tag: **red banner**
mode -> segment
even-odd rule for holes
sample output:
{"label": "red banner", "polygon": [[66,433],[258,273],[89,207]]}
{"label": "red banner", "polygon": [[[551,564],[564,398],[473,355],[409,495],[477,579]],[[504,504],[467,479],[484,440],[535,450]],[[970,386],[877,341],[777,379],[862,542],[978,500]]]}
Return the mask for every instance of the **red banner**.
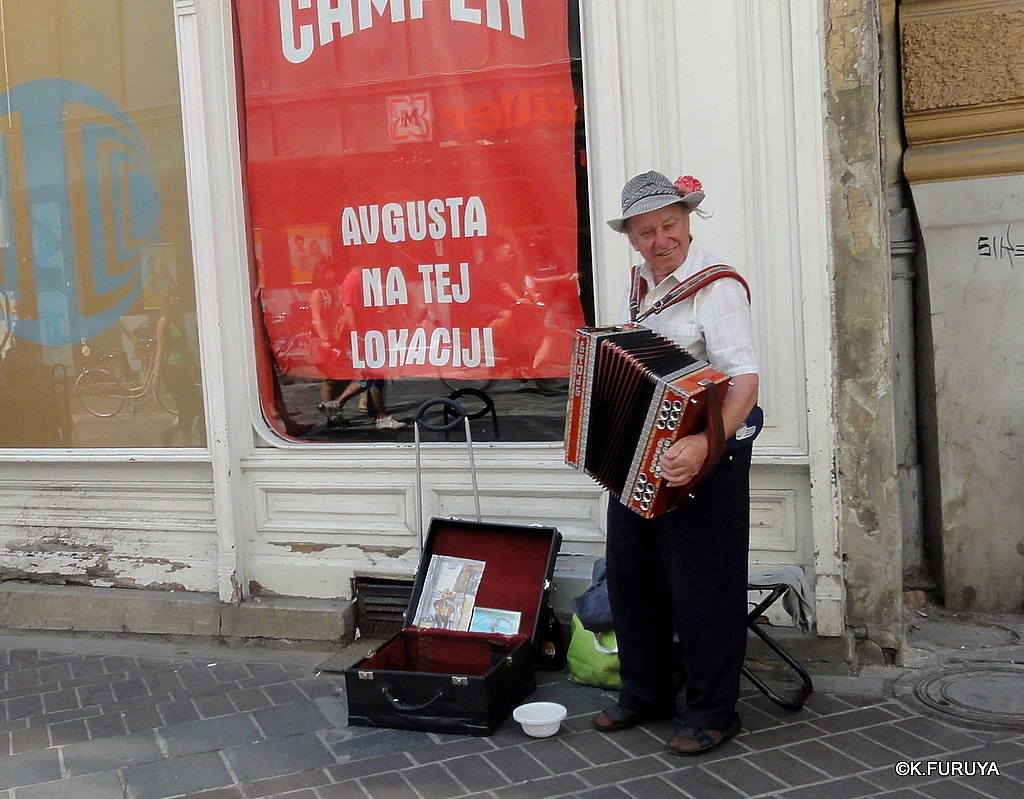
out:
{"label": "red banner", "polygon": [[567,375],[573,332],[584,322],[578,292],[576,134],[579,109],[569,68],[567,4],[550,0],[241,0],[236,5],[244,82],[247,184],[263,315],[273,355],[284,374],[325,378],[425,376],[464,377],[554,377]]}

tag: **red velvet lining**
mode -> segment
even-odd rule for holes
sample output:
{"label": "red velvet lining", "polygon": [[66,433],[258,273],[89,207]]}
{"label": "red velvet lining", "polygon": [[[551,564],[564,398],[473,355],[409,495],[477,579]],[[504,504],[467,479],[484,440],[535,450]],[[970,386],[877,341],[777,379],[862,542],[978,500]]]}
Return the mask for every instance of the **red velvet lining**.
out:
{"label": "red velvet lining", "polygon": [[431,554],[480,560],[486,563],[475,603],[475,607],[520,611],[519,634],[532,637],[535,629],[540,602],[544,587],[554,531],[550,528],[509,527],[481,525],[434,518],[428,540]]}
{"label": "red velvet lining", "polygon": [[404,630],[386,644],[383,648],[359,665],[366,669],[475,676],[482,676],[523,642],[527,637],[520,635],[507,637],[457,631],[437,630]]}

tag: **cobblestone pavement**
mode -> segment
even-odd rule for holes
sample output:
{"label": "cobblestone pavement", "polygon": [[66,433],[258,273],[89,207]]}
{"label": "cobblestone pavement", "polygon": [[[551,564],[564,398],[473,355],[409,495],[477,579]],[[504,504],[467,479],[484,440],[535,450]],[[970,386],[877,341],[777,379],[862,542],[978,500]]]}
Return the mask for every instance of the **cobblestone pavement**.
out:
{"label": "cobblestone pavement", "polygon": [[663,745],[674,732],[672,723],[653,723],[607,736],[589,729],[592,715],[613,700],[611,694],[569,683],[562,674],[541,673],[536,698],[565,703],[570,715],[557,736],[531,740],[510,720],[492,737],[476,738],[347,726],[342,676],[316,671],[328,654],[200,648],[136,641],[0,636],[0,799],[270,799],[451,799],[455,797],[629,799],[750,797],[845,799],[885,796],[889,799],[1020,799],[1024,794],[1024,730],[970,728],[891,690],[865,695],[863,679],[822,678],[802,711],[783,712],[755,691],[746,691],[741,704],[744,732],[712,754],[697,759],[669,755]]}

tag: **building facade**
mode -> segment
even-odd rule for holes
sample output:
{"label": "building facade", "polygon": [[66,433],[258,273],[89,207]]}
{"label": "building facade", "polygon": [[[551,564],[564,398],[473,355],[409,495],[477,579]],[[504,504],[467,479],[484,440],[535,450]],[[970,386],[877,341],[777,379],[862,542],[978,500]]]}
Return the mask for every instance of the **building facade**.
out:
{"label": "building facade", "polygon": [[[5,424],[0,452],[0,567],[11,604],[27,586],[50,585],[47,597],[65,610],[21,626],[87,629],[73,609],[106,589],[132,589],[131,600],[197,597],[207,620],[169,629],[133,617],[121,626],[131,631],[224,633],[232,609],[243,614],[271,597],[330,602],[352,598],[356,579],[409,580],[416,565],[422,518],[475,514],[464,445],[439,438],[425,443],[417,460],[409,432],[361,440],[302,434],[322,421],[314,405],[290,427],[274,397],[299,391],[266,356],[269,312],[251,158],[261,145],[242,51],[257,46],[230,0],[98,0],[87,7],[58,1],[46,15],[8,1],[4,29],[9,63],[5,172],[11,199],[4,211],[4,406],[22,409]],[[810,578],[821,658],[844,662],[895,659],[900,648],[903,528],[898,468],[888,201],[895,147],[885,133],[895,96],[886,59],[895,49],[895,5],[858,0],[811,3],[582,0],[579,4],[578,96],[585,180],[584,313],[601,325],[619,321],[630,248],[602,222],[618,214],[618,192],[626,177],[648,169],[700,177],[711,214],[693,225],[703,245],[737,267],[751,284],[767,423],[753,454],[751,568],[799,565]],[[489,521],[556,526],[565,539],[555,574],[562,603],[584,584],[603,547],[603,492],[591,480],[565,466],[559,435],[521,433],[474,446],[482,516]],[[362,21],[396,32],[437,9],[481,29],[530,25],[531,2],[274,2],[260,6],[267,19],[292,18],[292,54],[301,53],[306,30],[322,51],[356,43],[360,25],[333,40],[324,32]],[[178,296],[179,336],[195,346],[200,410],[194,427],[174,430],[144,380],[167,319],[161,265],[168,265]],[[82,373],[117,373],[115,363],[97,356],[122,351],[129,361],[115,388],[90,388]],[[18,131],[34,113],[51,138],[31,145]],[[292,119],[302,129],[333,124],[296,110]],[[321,234],[300,224],[301,247]],[[233,616],[234,633],[259,635]],[[283,42],[267,36],[266,48],[281,54]],[[43,266],[57,282],[42,292]],[[58,242],[44,255],[43,232]],[[106,168],[114,177],[89,179]]]}

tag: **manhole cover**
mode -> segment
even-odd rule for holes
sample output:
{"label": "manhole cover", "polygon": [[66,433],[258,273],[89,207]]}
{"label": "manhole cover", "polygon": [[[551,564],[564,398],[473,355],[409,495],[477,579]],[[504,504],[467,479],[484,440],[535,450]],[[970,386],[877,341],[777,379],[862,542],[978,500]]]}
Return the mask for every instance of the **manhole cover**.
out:
{"label": "manhole cover", "polygon": [[1024,729],[1024,666],[993,664],[959,668],[926,677],[914,686],[914,695],[927,706],[944,713],[963,719],[1017,729]]}
{"label": "manhole cover", "polygon": [[1011,646],[1020,642],[1020,636],[1012,630],[999,625],[982,622],[966,623],[954,620],[916,618],[912,623],[910,639],[930,644],[961,649],[973,649]]}

